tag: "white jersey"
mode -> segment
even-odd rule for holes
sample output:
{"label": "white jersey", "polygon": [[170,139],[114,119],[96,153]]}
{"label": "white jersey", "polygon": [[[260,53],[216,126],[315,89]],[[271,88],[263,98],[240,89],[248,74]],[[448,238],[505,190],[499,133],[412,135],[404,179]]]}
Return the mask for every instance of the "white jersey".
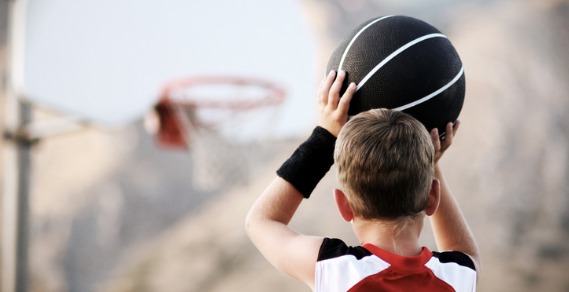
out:
{"label": "white jersey", "polygon": [[370,244],[354,247],[348,247],[342,240],[325,238],[319,252],[315,276],[315,291],[329,292],[366,291],[475,291],[477,274],[472,259],[466,254],[459,252],[432,252],[424,246],[419,256],[406,257],[393,254]]}

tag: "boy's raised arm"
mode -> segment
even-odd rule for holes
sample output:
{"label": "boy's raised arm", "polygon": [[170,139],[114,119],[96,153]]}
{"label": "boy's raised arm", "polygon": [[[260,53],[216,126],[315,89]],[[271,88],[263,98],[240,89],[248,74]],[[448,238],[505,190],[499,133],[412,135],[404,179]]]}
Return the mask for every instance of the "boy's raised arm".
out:
{"label": "boy's raised arm", "polygon": [[439,206],[436,211],[430,218],[433,231],[437,246],[440,251],[459,251],[468,254],[472,259],[479,274],[480,265],[479,250],[473,234],[465,218],[462,213],[458,204],[445,181],[444,176],[437,162],[452,143],[452,140],[458,129],[459,121],[453,126],[451,122],[446,126],[446,138],[441,142],[436,128],[431,133],[432,138],[435,149],[435,176],[440,182],[441,190]]}
{"label": "boy's raised arm", "polygon": [[[308,183],[294,181],[289,183],[290,178],[303,180],[303,175],[298,169],[305,170],[296,166],[303,161],[295,161],[287,171],[287,175],[279,175],[274,179],[255,202],[247,215],[246,222],[246,231],[252,242],[267,260],[278,269],[305,283],[310,287],[314,288],[314,280],[315,266],[320,246],[324,238],[304,235],[292,230],[288,225],[304,197],[307,197],[321,177],[308,174],[312,181]],[[340,90],[346,73],[341,71],[337,75],[333,71],[321,82],[318,94],[318,101],[320,110],[319,119],[319,124],[322,129],[315,130],[315,132],[327,131],[326,135],[336,137],[347,120],[347,114],[350,100],[355,90],[355,84],[350,85],[341,99]],[[307,165],[310,170],[316,166]],[[326,173],[328,165],[324,167]]]}

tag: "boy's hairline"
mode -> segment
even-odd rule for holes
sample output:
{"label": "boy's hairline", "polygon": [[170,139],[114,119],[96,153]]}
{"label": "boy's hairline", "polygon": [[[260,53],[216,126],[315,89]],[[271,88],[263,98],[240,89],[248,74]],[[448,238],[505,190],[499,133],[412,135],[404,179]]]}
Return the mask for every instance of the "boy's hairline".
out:
{"label": "boy's hairline", "polygon": [[351,208],[354,215],[354,217],[358,217],[358,218],[370,221],[398,221],[402,219],[415,217],[425,212],[426,206],[421,210],[420,210],[413,214],[406,215],[402,215],[394,218],[390,217],[381,217],[369,218],[362,215],[358,212],[357,208],[354,208],[354,206],[352,202],[353,191],[343,185],[343,183],[339,182],[340,188],[340,189],[345,196]]}

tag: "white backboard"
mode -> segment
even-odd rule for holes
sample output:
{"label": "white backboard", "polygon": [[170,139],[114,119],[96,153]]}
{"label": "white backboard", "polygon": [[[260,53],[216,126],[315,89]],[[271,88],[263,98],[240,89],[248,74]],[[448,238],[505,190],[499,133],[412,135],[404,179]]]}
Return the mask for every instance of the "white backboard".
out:
{"label": "white backboard", "polygon": [[298,118],[285,127],[293,128],[312,124],[315,89],[315,47],[310,28],[302,17],[298,1],[285,0],[249,0],[233,1],[211,0],[204,1],[170,0],[151,1],[143,0],[101,0],[97,1],[77,0],[29,0],[27,4],[25,26],[25,47],[23,73],[23,92],[27,99],[62,112],[74,114],[96,123],[111,126],[123,124],[141,116],[153,105],[163,84],[171,79],[186,76],[219,74],[258,77],[276,82],[287,90],[288,98],[285,106]]}

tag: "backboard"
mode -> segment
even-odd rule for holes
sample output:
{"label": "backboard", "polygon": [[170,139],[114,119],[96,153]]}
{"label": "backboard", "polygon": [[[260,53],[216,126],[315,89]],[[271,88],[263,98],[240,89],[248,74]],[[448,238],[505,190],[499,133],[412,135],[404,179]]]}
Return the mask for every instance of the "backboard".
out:
{"label": "backboard", "polygon": [[23,56],[23,96],[33,102],[55,110],[79,116],[91,122],[105,126],[120,125],[141,117],[156,101],[165,82],[175,77],[199,74],[224,74],[237,76],[260,77],[282,84],[289,94],[282,116],[294,116],[294,120],[276,126],[276,131],[292,132],[313,124],[313,96],[316,92],[314,45],[310,30],[301,15],[298,2],[285,0],[272,1],[254,0],[232,1],[211,0],[205,1],[172,0],[148,1],[126,0],[122,1],[104,0],[97,1],[57,0],[46,1],[28,0],[25,16],[25,52]]}

